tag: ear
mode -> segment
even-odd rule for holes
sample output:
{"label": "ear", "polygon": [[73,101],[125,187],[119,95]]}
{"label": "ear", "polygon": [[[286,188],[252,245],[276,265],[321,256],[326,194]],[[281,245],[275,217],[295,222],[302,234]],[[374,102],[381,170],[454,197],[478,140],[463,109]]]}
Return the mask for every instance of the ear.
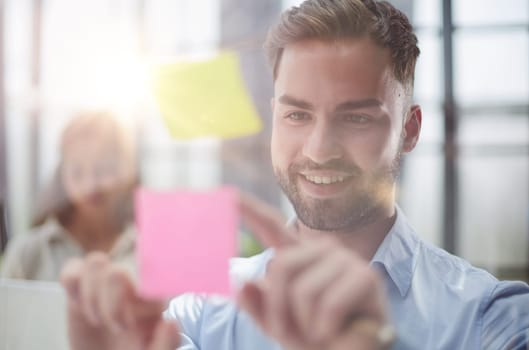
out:
{"label": "ear", "polygon": [[406,116],[406,119],[403,126],[403,140],[402,151],[406,153],[411,152],[415,147],[418,141],[420,133],[422,122],[422,113],[421,109],[419,105],[412,105]]}

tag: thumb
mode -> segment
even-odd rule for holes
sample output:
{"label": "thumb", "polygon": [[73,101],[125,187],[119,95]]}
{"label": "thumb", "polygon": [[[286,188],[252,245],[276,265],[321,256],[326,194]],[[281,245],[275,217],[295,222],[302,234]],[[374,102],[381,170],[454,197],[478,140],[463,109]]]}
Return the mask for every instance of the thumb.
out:
{"label": "thumb", "polygon": [[175,350],[180,344],[180,339],[179,330],[177,325],[174,321],[166,320],[161,320],[157,325],[155,330],[152,342],[148,349],[151,350]]}
{"label": "thumb", "polygon": [[294,233],[285,226],[285,221],[279,211],[262,201],[247,193],[240,193],[240,199],[239,203],[242,218],[247,226],[265,246],[277,248],[294,243],[296,240]]}

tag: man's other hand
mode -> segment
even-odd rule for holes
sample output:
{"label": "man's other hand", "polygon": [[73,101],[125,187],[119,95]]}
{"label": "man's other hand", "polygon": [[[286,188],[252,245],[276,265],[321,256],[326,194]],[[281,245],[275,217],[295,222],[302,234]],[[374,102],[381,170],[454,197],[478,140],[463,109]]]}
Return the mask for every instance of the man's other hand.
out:
{"label": "man's other hand", "polygon": [[71,350],[78,350],[109,349],[116,350],[173,350],[179,346],[180,339],[176,323],[162,319],[163,302],[146,300],[138,296],[134,285],[127,272],[112,264],[104,253],[89,253],[84,259],[72,259],[65,266],[61,275],[61,281],[67,293],[68,327]]}

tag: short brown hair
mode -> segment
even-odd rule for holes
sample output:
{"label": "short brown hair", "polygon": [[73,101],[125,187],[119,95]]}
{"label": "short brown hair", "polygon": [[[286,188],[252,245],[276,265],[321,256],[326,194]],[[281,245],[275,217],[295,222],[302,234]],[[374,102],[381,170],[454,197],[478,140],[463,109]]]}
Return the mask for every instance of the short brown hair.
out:
{"label": "short brown hair", "polygon": [[390,49],[392,69],[395,78],[411,91],[413,86],[415,63],[420,52],[417,46],[417,39],[408,18],[400,11],[386,1],[364,0],[306,0],[298,7],[293,7],[283,13],[278,23],[270,29],[264,45],[273,73],[274,79],[277,78],[277,73],[282,54],[285,47],[290,44],[307,39],[337,40],[370,36],[379,46]]}

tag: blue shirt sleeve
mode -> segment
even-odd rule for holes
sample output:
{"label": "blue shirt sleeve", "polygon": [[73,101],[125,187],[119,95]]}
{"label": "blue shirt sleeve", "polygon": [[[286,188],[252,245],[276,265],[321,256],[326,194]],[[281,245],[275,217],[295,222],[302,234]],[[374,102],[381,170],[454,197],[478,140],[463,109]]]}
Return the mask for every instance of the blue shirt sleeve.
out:
{"label": "blue shirt sleeve", "polygon": [[181,344],[178,350],[200,350],[199,342],[202,322],[204,303],[204,296],[193,294],[185,294],[173,299],[167,309],[164,313],[164,317],[170,319],[175,319],[179,322],[179,326],[181,329]]}
{"label": "blue shirt sleeve", "polygon": [[518,350],[527,349],[529,344],[529,285],[521,282],[509,282],[505,281],[497,284],[483,304],[482,333],[482,349],[493,350]]}

